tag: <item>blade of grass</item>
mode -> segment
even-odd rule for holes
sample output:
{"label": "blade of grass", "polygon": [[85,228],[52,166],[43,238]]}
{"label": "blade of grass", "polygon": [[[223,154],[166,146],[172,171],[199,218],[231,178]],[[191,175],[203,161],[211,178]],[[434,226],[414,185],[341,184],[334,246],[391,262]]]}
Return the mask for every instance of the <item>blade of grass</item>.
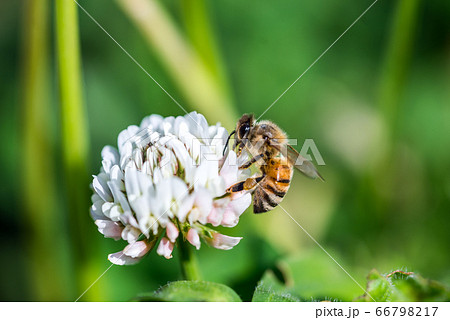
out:
{"label": "blade of grass", "polygon": [[[419,9],[420,0],[398,0],[394,14],[388,40],[386,54],[382,68],[379,87],[379,99],[378,103],[379,109],[386,126],[387,133],[385,141],[385,148],[378,164],[362,180],[363,185],[361,189],[363,195],[361,199],[364,207],[368,210],[367,214],[376,217],[379,224],[387,223],[385,218],[390,212],[390,206],[396,194],[396,163],[395,158],[397,153],[395,148],[398,140],[398,120],[401,113],[401,100],[404,87],[406,83],[408,70],[410,63]],[[380,225],[372,224],[375,229],[380,228]]]}
{"label": "blade of grass", "polygon": [[420,0],[399,0],[392,25],[384,63],[380,83],[379,104],[389,128],[392,134],[396,134],[397,120],[400,109],[400,102],[406,77],[412,54],[412,50],[419,9]]}
{"label": "blade of grass", "polygon": [[223,61],[214,33],[214,30],[208,12],[208,8],[205,0],[182,0],[180,2],[182,15],[184,22],[184,28],[186,31],[190,41],[205,65],[213,75],[220,86],[227,92],[228,96],[231,96]]}
{"label": "blade of grass", "polygon": [[68,270],[65,268],[62,251],[66,242],[61,226],[61,219],[58,215],[56,197],[54,148],[51,142],[51,118],[52,111],[49,96],[49,56],[48,52],[49,42],[49,15],[50,1],[45,0],[39,1],[28,0],[24,4],[23,71],[23,84],[22,88],[23,110],[23,154],[22,158],[23,168],[23,180],[26,238],[26,245],[29,257],[28,262],[28,276],[32,286],[32,300],[44,301],[67,300],[70,291]]}
{"label": "blade of grass", "polygon": [[156,53],[172,78],[179,88],[190,105],[190,109],[195,109],[205,115],[210,122],[219,121],[224,125],[230,128],[234,127],[237,115],[226,89],[208,68],[198,54],[181,34],[168,14],[158,1],[150,0],[117,0],[123,10],[137,26],[144,36],[146,41]]}
{"label": "blade of grass", "polygon": [[[79,292],[83,292],[96,278],[102,271],[94,259],[90,259],[94,248],[89,234],[93,229],[88,212],[90,204],[90,195],[89,186],[90,180],[88,172],[88,150],[89,146],[87,118],[83,103],[81,80],[81,69],[77,6],[74,1],[58,0],[55,3],[57,48],[61,116],[63,160],[65,174],[68,210],[71,229],[72,245],[74,252],[74,268],[77,275]],[[102,286],[96,286],[89,290],[85,298],[89,300],[101,300]]]}

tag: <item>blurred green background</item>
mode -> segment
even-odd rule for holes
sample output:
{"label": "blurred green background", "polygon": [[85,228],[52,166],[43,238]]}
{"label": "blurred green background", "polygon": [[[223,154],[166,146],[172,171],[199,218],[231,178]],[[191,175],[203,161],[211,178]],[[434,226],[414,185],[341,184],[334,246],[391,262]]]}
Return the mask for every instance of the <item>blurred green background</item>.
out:
{"label": "blurred green background", "polygon": [[[365,277],[373,267],[383,272],[401,268],[450,284],[450,220],[450,1],[380,0],[323,58],[262,117],[274,121],[301,144],[305,138],[313,138],[327,165],[319,168],[327,183],[311,181],[297,173],[282,206],[364,287]],[[0,268],[0,300],[74,301],[109,265],[106,254],[122,250],[124,243],[103,238],[89,216],[90,175],[99,173],[102,146],[115,145],[119,131],[153,113],[171,117],[185,113],[83,12],[70,0],[42,1],[0,1],[0,133],[2,138],[0,212],[2,262]],[[85,1],[79,2],[186,110],[202,112],[210,123],[221,121],[229,130],[242,113],[261,114],[372,2],[368,1],[209,1],[205,0],[159,1]],[[229,285],[247,301],[265,270],[270,269],[305,296],[348,299],[364,293],[281,209],[260,216],[245,212],[238,226],[225,232],[245,238],[230,252],[203,247],[198,253],[203,279]],[[136,266],[111,268],[80,300],[85,301],[124,301],[181,277],[176,253],[171,261],[152,253]]]}

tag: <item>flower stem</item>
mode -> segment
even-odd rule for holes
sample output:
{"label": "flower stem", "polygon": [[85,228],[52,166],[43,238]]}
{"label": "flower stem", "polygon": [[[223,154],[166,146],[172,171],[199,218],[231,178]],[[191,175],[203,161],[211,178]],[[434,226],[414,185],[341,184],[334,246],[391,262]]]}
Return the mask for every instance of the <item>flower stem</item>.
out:
{"label": "flower stem", "polygon": [[196,257],[190,245],[180,236],[178,240],[179,253],[181,270],[183,278],[187,280],[201,280],[200,272],[197,261]]}

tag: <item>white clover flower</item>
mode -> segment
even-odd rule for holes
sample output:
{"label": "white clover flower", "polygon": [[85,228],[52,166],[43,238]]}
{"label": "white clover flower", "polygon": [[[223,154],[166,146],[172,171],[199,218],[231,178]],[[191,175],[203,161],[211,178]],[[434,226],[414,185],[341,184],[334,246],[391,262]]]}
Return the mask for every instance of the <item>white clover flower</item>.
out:
{"label": "white clover flower", "polygon": [[181,236],[199,250],[202,239],[215,248],[229,250],[239,243],[241,237],[231,237],[220,234],[206,225],[232,227],[238,223],[240,216],[251,203],[251,195],[245,191],[231,195],[225,194],[226,188],[237,182],[247,178],[250,174],[249,170],[238,170],[238,166],[246,161],[244,154],[237,159],[232,149],[224,158],[222,154],[227,135],[227,130],[219,125],[209,126],[201,114],[193,112],[183,117],[170,117],[164,118],[158,115],[152,115],[143,119],[140,126],[130,126],[118,135],[118,150],[110,146],[105,146],[102,151],[102,167],[100,173],[94,177],[91,213],[100,233],[109,238],[126,240],[129,244],[121,251],[107,256],[112,263],[120,265],[136,263],[160,241],[156,253],[168,259],[171,258],[175,242]]}

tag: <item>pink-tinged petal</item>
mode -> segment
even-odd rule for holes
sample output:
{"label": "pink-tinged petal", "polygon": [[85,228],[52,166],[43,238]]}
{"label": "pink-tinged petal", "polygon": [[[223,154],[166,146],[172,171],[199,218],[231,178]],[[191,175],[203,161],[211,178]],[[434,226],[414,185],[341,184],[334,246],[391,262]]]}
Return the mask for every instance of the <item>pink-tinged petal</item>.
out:
{"label": "pink-tinged petal", "polygon": [[107,220],[96,220],[95,223],[97,225],[99,232],[103,234],[106,238],[112,238],[116,240],[118,240],[121,238],[121,234],[123,229],[122,225],[116,222],[111,221]]}
{"label": "pink-tinged petal", "polygon": [[179,231],[175,225],[170,221],[169,221],[166,226],[166,232],[167,236],[171,242],[175,242],[179,234]]}
{"label": "pink-tinged petal", "polygon": [[145,241],[137,241],[126,246],[123,252],[125,255],[134,258],[141,258],[151,250],[153,246],[153,244]]}
{"label": "pink-tinged petal", "polygon": [[228,206],[223,215],[223,219],[222,220],[221,225],[227,227],[232,227],[236,226],[239,220],[239,216]]}
{"label": "pink-tinged petal", "polygon": [[239,243],[242,238],[243,237],[232,237],[221,234],[216,232],[217,233],[213,233],[213,238],[205,238],[209,245],[210,245],[215,248],[223,250],[229,250],[231,249]]}
{"label": "pink-tinged petal", "polygon": [[197,250],[201,249],[200,248],[201,243],[200,242],[200,238],[198,233],[196,229],[191,228],[188,232],[186,238],[192,245],[196,247]]}
{"label": "pink-tinged petal", "polygon": [[220,225],[223,218],[223,215],[225,211],[225,209],[228,205],[230,201],[229,197],[226,197],[221,199],[215,200],[213,202],[213,207],[207,218],[207,222],[211,224],[216,227]]}
{"label": "pink-tinged petal", "polygon": [[163,237],[160,242],[157,249],[157,254],[161,256],[163,256],[167,259],[173,258],[172,257],[173,245],[174,244],[167,239],[168,238]]}
{"label": "pink-tinged petal", "polygon": [[221,225],[227,227],[232,227],[236,226],[239,221],[240,215],[250,206],[252,199],[250,193],[246,193],[236,198],[233,197],[231,202],[227,206],[223,215],[223,219],[222,220]]}
{"label": "pink-tinged petal", "polygon": [[123,251],[121,251],[116,253],[110,254],[108,256],[108,260],[112,263],[116,265],[131,265],[135,264],[139,262],[141,258],[133,258],[128,256],[123,253]]}
{"label": "pink-tinged petal", "polygon": [[239,216],[249,207],[252,201],[252,197],[250,193],[246,193],[239,197],[232,197],[232,202],[228,205],[231,205],[233,211]]}
{"label": "pink-tinged petal", "polygon": [[216,227],[221,223],[223,215],[224,209],[220,207],[217,207],[213,206],[213,208],[207,218],[207,223],[209,223]]}

